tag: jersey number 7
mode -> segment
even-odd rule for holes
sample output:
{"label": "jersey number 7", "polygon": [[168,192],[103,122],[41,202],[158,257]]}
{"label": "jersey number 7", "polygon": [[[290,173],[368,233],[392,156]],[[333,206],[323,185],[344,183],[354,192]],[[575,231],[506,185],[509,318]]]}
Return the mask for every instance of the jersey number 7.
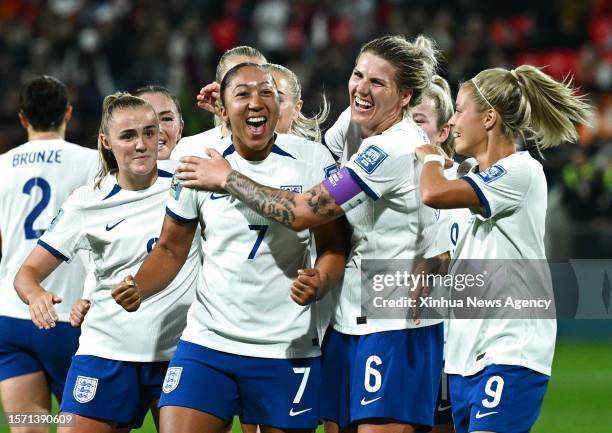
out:
{"label": "jersey number 7", "polygon": [[268,228],[268,225],[248,225],[250,230],[258,231],[257,239],[256,240],[248,256],[249,261],[250,260],[254,259],[263,239]]}

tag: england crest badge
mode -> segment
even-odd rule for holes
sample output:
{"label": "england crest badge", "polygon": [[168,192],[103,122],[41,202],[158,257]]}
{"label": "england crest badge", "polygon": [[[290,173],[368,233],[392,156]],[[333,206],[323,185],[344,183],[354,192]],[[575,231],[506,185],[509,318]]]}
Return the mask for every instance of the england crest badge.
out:
{"label": "england crest badge", "polygon": [[80,403],[86,403],[91,401],[95,397],[98,381],[98,379],[79,375],[77,378],[73,391],[73,395],[76,401]]}
{"label": "england crest badge", "polygon": [[167,394],[171,392],[176,389],[179,383],[183,367],[170,367],[167,371],[165,377],[162,389],[163,392]]}

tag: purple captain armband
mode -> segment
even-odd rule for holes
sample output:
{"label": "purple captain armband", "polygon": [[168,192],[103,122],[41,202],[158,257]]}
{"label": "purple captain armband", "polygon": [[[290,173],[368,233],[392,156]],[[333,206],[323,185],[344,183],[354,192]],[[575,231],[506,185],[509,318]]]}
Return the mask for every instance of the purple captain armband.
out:
{"label": "purple captain armband", "polygon": [[346,167],[342,167],[340,170],[324,180],[323,184],[330,194],[335,199],[336,204],[340,206],[358,195],[363,191],[359,184],[355,181]]}

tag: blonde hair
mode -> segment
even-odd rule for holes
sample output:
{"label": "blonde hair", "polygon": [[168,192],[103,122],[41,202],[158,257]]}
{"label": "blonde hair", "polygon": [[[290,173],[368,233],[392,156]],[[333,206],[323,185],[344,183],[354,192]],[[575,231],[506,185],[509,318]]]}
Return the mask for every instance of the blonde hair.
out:
{"label": "blonde hair", "polygon": [[434,47],[434,42],[426,36],[420,35],[412,43],[401,36],[394,36],[388,35],[373,40],[363,45],[357,58],[366,53],[372,53],[382,58],[391,64],[396,69],[395,80],[399,93],[410,88],[413,92],[409,104],[405,107],[404,115],[409,108],[418,105],[421,101],[423,94],[430,85],[438,63],[437,58],[438,52]]}
{"label": "blonde hair", "polygon": [[141,98],[137,97],[125,92],[117,92],[107,96],[103,99],[102,114],[98,136],[98,151],[100,162],[100,169],[95,180],[95,187],[100,188],[101,182],[111,170],[118,168],[117,161],[112,151],[103,147],[101,137],[102,133],[108,137],[110,125],[114,111],[128,108],[149,107],[155,115],[155,110],[148,102]]}
{"label": "blonde hair", "polygon": [[[437,115],[436,124],[437,131],[438,130],[447,123],[454,113],[454,105],[452,100],[450,87],[447,81],[443,78],[437,75],[433,76],[431,86],[425,91],[424,96],[431,98],[434,101]],[[455,153],[454,148],[454,136],[451,131],[445,141],[441,143],[441,147],[448,156],[452,157]]]}
{"label": "blonde hair", "polygon": [[[268,61],[261,52],[255,48],[248,46],[238,46],[233,48],[226,50],[219,60],[215,74],[215,81],[220,84],[229,69],[228,64],[233,57],[246,57],[254,59],[258,59],[265,63]],[[223,124],[222,118],[215,114],[214,117],[214,123],[216,127]]]}
{"label": "blonde hair", "polygon": [[565,141],[576,141],[578,137],[575,123],[589,124],[593,109],[588,104],[583,96],[577,95],[570,79],[559,82],[532,65],[523,65],[509,71],[502,68],[496,68],[484,70],[465,83],[476,90],[473,95],[478,107],[482,111],[492,108],[498,112],[502,119],[502,134],[513,137],[520,133],[526,133],[534,139],[538,148],[543,149],[556,146]]}
{"label": "blonde hair", "polygon": [[[317,114],[310,118],[305,116],[302,112],[298,113],[297,118],[292,122],[289,133],[317,142],[321,141],[321,124],[327,119],[329,112],[329,105],[324,94],[322,96],[323,101],[321,108]],[[276,64],[267,64],[263,66],[272,73],[277,72],[282,74],[289,82],[291,95],[287,95],[292,99],[293,103],[297,103],[301,98],[301,86],[298,78],[294,72],[284,66]]]}

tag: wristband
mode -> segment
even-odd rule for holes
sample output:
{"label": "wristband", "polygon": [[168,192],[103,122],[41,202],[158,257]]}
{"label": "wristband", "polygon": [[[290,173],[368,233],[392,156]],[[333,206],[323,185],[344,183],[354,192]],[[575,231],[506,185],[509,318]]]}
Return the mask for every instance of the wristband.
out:
{"label": "wristband", "polygon": [[444,166],[444,159],[441,155],[437,154],[429,154],[424,157],[423,162],[424,164],[430,162],[435,162],[439,163],[443,168]]}

